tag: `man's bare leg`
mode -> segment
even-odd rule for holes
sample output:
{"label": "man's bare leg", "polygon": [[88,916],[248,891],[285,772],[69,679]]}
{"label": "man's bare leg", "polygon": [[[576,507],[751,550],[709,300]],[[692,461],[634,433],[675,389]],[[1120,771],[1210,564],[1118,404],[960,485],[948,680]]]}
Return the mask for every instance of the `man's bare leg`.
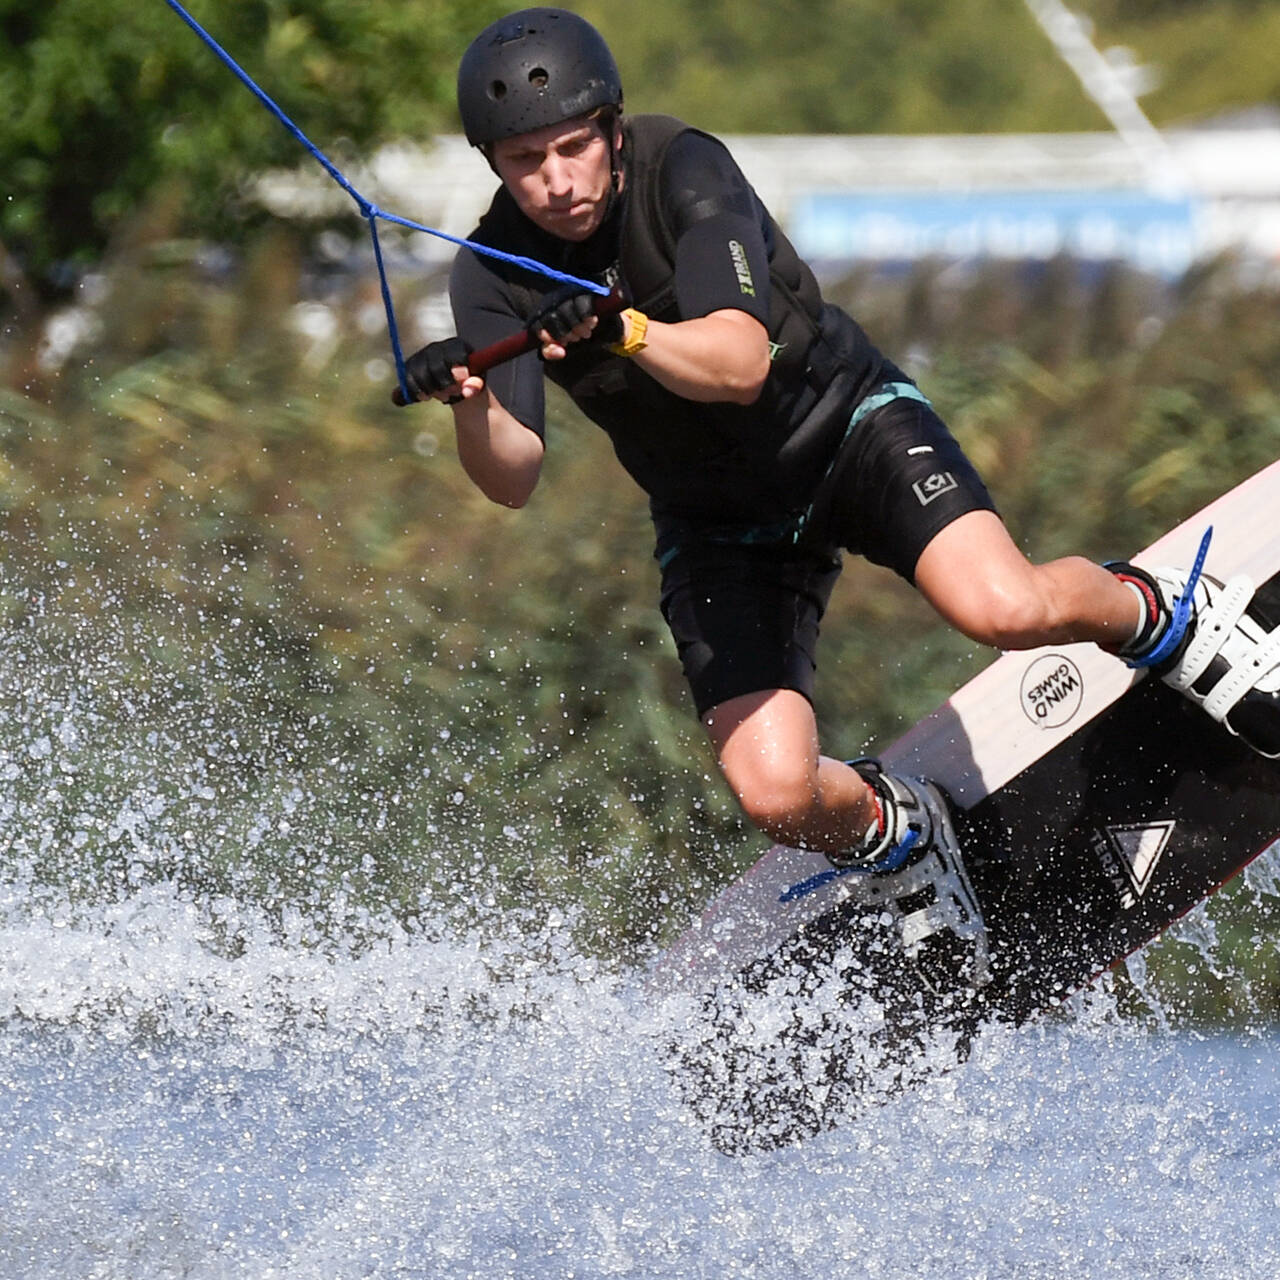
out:
{"label": "man's bare leg", "polygon": [[811,703],[799,692],[775,689],[734,697],[710,710],[703,719],[725,777],[748,818],[770,837],[789,846],[835,853],[861,841],[876,819],[876,806],[870,789],[854,768],[820,753],[816,720]]}

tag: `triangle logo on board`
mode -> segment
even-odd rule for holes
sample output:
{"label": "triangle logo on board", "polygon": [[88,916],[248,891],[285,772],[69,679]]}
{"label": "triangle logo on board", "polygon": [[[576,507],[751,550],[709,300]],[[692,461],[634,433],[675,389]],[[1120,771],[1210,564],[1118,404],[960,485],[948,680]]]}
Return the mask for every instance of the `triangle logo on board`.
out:
{"label": "triangle logo on board", "polygon": [[1149,886],[1154,872],[1174,830],[1175,823],[1171,820],[1144,824],[1120,824],[1106,827],[1107,840],[1135,895],[1140,898]]}

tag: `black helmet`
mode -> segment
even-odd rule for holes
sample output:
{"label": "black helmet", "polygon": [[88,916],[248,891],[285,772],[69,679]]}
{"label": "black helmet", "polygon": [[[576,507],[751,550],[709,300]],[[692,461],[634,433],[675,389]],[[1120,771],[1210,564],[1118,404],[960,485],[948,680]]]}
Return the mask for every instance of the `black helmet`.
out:
{"label": "black helmet", "polygon": [[623,97],[619,71],[605,41],[591,24],[567,10],[546,7],[521,10],[490,25],[473,41],[461,59],[458,76],[458,106],[467,140],[474,146],[484,146],[504,138],[555,124],[603,107],[621,110]]}

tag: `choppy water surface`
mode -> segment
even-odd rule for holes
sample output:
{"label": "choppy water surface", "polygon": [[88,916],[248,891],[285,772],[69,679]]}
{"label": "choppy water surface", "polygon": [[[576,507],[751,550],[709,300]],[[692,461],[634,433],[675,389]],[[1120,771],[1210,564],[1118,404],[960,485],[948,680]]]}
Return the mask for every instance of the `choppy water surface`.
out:
{"label": "choppy water surface", "polygon": [[[281,673],[264,665],[249,677],[214,653],[188,682],[177,676],[199,633],[166,641],[121,630],[110,646],[85,647],[55,619],[0,643],[0,1278],[602,1277],[1273,1277],[1280,1272],[1280,1071],[1276,1032],[1212,1039],[1121,1018],[1107,990],[1079,1001],[1069,1017],[981,1037],[969,1063],[797,1147],[734,1159],[717,1152],[679,1102],[662,1051],[691,1015],[682,1003],[654,1004],[638,974],[605,967],[574,946],[571,924],[537,903],[518,930],[488,898],[493,850],[455,821],[451,843],[419,817],[448,769],[469,767],[448,735],[393,786],[376,740],[364,764],[325,744],[317,719],[279,717],[269,696]],[[1219,965],[1213,921],[1203,912],[1179,927],[1188,944]],[[1276,850],[1251,873],[1258,895],[1276,896]],[[439,807],[458,810],[464,787],[450,781]],[[158,675],[150,651],[176,655]],[[440,902],[469,906],[442,921]]]}
{"label": "choppy water surface", "polygon": [[716,1153],[680,1109],[655,1049],[686,1010],[649,1007],[637,979],[605,973],[559,940],[556,927],[513,945],[393,930],[356,948],[291,939],[240,912],[238,947],[225,948],[217,911],[159,885],[105,907],[26,910],[24,894],[11,890],[0,937],[0,1276],[531,1276],[1274,1276],[1280,1263],[1280,1069],[1274,1035],[1204,1039],[1120,1023],[1106,994],[1080,1004],[1072,1021],[987,1037],[966,1066],[802,1146],[736,1160]]}

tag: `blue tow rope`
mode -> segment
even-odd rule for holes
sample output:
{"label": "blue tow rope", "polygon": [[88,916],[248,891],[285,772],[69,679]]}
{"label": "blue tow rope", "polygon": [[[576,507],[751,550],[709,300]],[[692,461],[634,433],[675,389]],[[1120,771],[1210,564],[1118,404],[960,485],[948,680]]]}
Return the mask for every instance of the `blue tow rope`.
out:
{"label": "blue tow rope", "polygon": [[414,399],[407,386],[404,359],[377,227],[378,219],[419,231],[566,284],[573,284],[598,295],[607,296],[610,291],[608,287],[557,270],[530,258],[512,254],[463,238],[457,237],[408,219],[384,211],[364,197],[342,173],[177,0],[166,0],[170,8],[182,19],[313,157],[317,160],[338,185],[351,196],[369,226],[398,380],[406,404]]}

